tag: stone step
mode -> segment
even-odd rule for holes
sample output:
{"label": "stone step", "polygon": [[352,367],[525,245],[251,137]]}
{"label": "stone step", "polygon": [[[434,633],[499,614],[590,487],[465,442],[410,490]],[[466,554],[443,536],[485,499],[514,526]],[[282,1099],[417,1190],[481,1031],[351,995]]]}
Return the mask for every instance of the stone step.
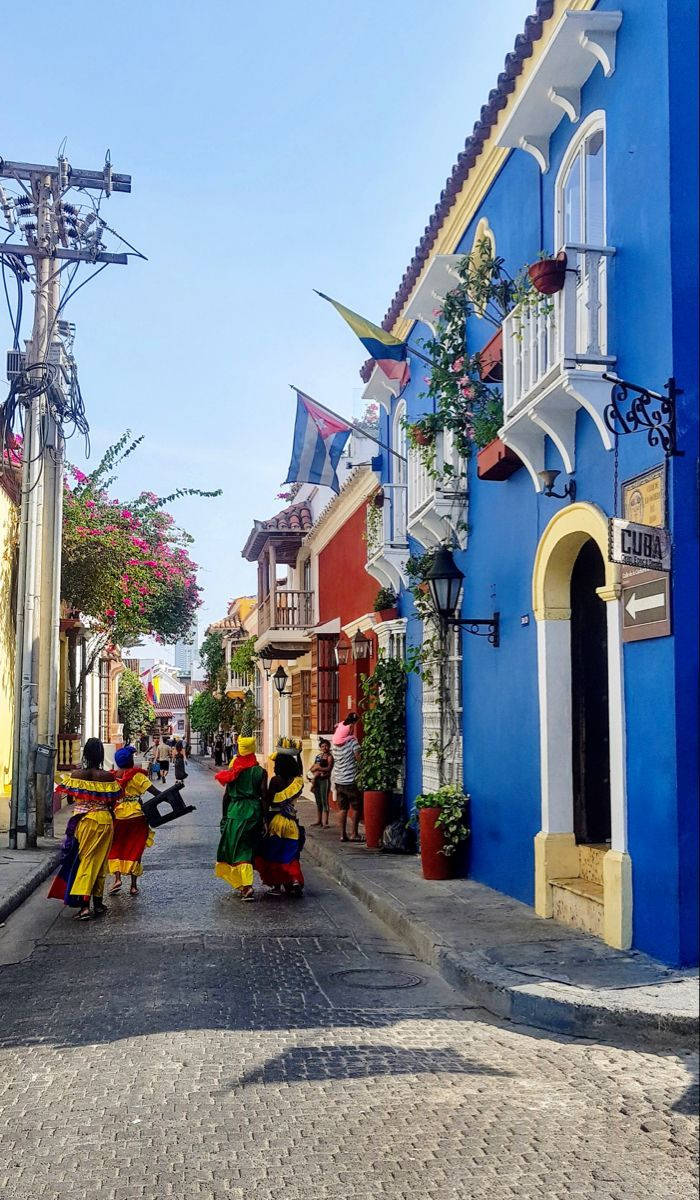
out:
{"label": "stone step", "polygon": [[603,861],[609,847],[604,845],[578,845],[579,869],[579,875],[583,878],[603,886]]}
{"label": "stone step", "polygon": [[603,937],[604,921],[603,885],[579,877],[575,878],[552,880],[553,917],[563,923],[598,937]]}

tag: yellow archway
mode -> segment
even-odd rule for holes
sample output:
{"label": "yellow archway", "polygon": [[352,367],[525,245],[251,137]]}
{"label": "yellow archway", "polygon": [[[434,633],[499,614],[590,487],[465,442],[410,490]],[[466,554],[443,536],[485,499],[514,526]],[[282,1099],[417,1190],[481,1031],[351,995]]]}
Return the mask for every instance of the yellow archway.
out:
{"label": "yellow archway", "polygon": [[619,599],[620,570],[618,565],[608,562],[608,519],[601,509],[591,503],[576,503],[563,508],[552,517],[541,536],[535,556],[532,584],[533,609],[536,620],[570,620],[570,585],[572,570],[580,549],[587,540],[593,539],[599,547],[605,567],[605,586],[597,590],[602,600]]}

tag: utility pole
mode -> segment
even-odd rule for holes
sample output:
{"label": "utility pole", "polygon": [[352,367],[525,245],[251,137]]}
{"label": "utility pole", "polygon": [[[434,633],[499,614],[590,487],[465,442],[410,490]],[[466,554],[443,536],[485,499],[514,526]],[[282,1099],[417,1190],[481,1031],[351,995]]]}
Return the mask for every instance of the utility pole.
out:
{"label": "utility pole", "polygon": [[0,159],[0,179],[16,180],[23,194],[3,211],[15,228],[23,219],[26,242],[0,242],[0,254],[25,266],[28,259],[34,270],[34,320],[18,394],[25,394],[25,428],[23,444],[18,578],[10,848],[34,848],[37,836],[52,819],[53,772],[37,775],[37,746],[44,745],[57,750],[57,699],[59,668],[60,587],[64,441],[61,394],[50,391],[53,379],[60,374],[62,347],[55,335],[59,310],[61,263],[128,263],[127,253],[107,253],[102,244],[103,224],[97,203],[86,219],[79,219],[77,207],[64,203],[65,193],[74,188],[109,196],[112,191],[131,192],[130,176],[113,174],[109,157],[102,171],[74,170],[61,156],[54,167]]}

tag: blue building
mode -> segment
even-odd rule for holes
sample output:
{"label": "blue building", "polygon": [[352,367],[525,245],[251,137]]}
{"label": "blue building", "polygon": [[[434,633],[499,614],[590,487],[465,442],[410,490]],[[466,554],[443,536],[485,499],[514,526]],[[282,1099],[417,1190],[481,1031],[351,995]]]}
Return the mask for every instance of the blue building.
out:
{"label": "blue building", "polygon": [[[519,38],[454,168],[383,325],[418,348],[433,336],[439,304],[456,285],[458,262],[485,241],[512,276],[542,254],[567,253],[565,285],[547,303],[516,306],[503,320],[500,451],[509,458],[481,471],[476,452],[461,467],[448,431],[438,431],[434,446],[437,470],[427,471],[420,449],[406,444],[406,424],[426,412],[426,365],[412,356],[412,381],[400,396],[375,367],[364,394],[382,403],[383,434],[408,461],[385,460],[383,534],[368,542],[368,571],[398,589],[409,643],[420,643],[425,631],[409,589],[408,560],[439,544],[451,544],[464,581],[460,612],[479,619],[500,613],[500,644],[455,631],[448,667],[449,709],[458,722],[442,776],[462,781],[471,798],[470,873],[475,879],[623,948],[634,946],[673,964],[694,964],[698,957],[697,638],[697,170],[696,5],[690,0],[542,1]],[[677,402],[677,457],[644,428],[630,434],[604,418],[612,389],[606,373],[662,394],[670,376],[682,390]],[[440,696],[415,675],[409,684],[406,801],[437,786],[437,764],[429,746],[439,722]],[[673,567],[668,575],[611,561],[608,520],[614,516],[671,530]],[[494,332],[472,309],[465,336],[468,352],[479,352]],[[576,494],[557,497],[573,480]]]}

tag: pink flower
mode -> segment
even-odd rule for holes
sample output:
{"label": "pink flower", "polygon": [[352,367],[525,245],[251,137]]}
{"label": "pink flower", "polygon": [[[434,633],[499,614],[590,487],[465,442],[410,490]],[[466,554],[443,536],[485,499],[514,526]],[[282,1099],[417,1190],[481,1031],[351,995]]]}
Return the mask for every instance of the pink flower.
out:
{"label": "pink flower", "polygon": [[87,482],[87,476],[82,472],[76,468],[72,468],[72,473],[75,480],[80,484]]}
{"label": "pink flower", "polygon": [[453,363],[450,368],[451,372],[455,374],[459,374],[462,370],[464,365],[464,357],[460,355]]}
{"label": "pink flower", "polygon": [[130,520],[132,516],[131,512],[127,509],[122,509],[121,514],[122,517],[127,520]]}
{"label": "pink flower", "polygon": [[132,601],[129,597],[124,597],[123,600],[123,604],[127,607],[131,607],[132,605]]}
{"label": "pink flower", "polygon": [[105,616],[109,618],[116,616],[116,610],[113,608],[109,608],[105,610]]}
{"label": "pink flower", "polygon": [[96,504],[94,500],[87,500],[85,503],[87,508],[92,508],[96,507]]}
{"label": "pink flower", "polygon": [[462,396],[467,399],[471,398],[474,394],[474,390],[472,385],[463,381],[460,385],[460,391]]}

